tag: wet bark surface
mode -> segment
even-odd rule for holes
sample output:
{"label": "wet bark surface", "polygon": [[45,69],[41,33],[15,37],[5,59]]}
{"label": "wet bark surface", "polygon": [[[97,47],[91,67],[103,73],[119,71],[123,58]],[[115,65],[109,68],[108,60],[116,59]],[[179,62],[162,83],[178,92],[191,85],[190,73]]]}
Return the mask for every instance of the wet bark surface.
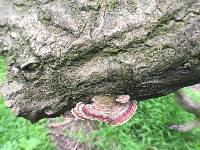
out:
{"label": "wet bark surface", "polygon": [[7,81],[2,88],[2,92],[9,105],[16,114],[24,117],[32,121],[36,121],[42,118],[55,116],[74,107],[78,101],[82,101],[88,103],[90,97],[100,94],[129,94],[131,98],[138,101],[168,94],[184,86],[200,83],[200,0],[190,0],[186,1],[174,0],[163,1],[161,0],[119,0],[115,1],[111,0],[98,0],[94,1],[88,0],[34,0],[0,0],[0,52],[7,57],[8,67]]}

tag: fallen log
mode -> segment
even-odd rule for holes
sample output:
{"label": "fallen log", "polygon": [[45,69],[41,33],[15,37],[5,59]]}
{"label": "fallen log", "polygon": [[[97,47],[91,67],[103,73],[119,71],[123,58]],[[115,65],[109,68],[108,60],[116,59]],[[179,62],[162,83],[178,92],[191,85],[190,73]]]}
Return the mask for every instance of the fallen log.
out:
{"label": "fallen log", "polygon": [[2,93],[10,107],[16,115],[25,117],[33,122],[45,117],[53,117],[71,109],[80,101],[88,103],[90,98],[96,95],[103,94],[125,94],[130,95],[131,99],[139,101],[168,94],[182,87],[200,83],[200,0],[190,0],[186,1],[170,0],[166,1],[154,0],[143,0],[139,1],[129,0],[106,1],[102,0],[95,1],[85,0],[66,1],[36,0],[34,1],[0,0],[0,52],[7,57],[7,80],[2,88]]}

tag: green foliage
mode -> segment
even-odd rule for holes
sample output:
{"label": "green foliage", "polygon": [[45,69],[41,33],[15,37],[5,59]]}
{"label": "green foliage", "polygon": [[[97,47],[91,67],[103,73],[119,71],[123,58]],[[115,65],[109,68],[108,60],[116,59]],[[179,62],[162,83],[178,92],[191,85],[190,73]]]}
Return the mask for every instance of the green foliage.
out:
{"label": "green foliage", "polygon": [[47,136],[47,132],[45,128],[45,122],[43,121],[38,122],[40,123],[32,124],[28,121],[22,118],[17,118],[15,117],[11,114],[9,109],[5,108],[5,107],[1,98],[0,103],[0,150],[36,150],[34,149],[41,150],[47,149],[49,150],[54,149],[54,147],[51,143]]}

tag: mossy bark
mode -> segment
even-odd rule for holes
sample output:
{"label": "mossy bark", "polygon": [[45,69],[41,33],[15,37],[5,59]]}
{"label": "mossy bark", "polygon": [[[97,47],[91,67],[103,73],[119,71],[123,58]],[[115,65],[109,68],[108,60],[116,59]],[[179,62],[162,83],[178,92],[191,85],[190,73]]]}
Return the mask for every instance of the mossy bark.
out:
{"label": "mossy bark", "polygon": [[12,109],[19,115],[34,121],[44,117],[51,117],[59,114],[74,107],[77,102],[81,101],[88,102],[89,97],[100,94],[130,94],[131,98],[139,101],[149,98],[165,95],[185,86],[191,85],[200,82],[200,0],[190,0],[186,1],[172,0],[165,1],[157,0],[127,0],[103,1],[77,0],[73,1],[69,0],[62,1],[44,0],[46,1],[37,0],[33,1],[27,0],[0,0],[0,49],[1,53],[7,56],[8,68],[7,80],[2,89],[4,97],[12,104]]}

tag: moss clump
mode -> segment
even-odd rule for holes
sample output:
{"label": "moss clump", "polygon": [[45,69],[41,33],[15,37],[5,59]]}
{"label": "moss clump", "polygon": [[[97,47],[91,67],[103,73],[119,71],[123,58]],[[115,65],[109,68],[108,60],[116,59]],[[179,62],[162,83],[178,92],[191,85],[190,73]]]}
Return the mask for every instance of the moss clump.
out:
{"label": "moss clump", "polygon": [[156,24],[157,25],[154,25],[152,29],[147,34],[147,39],[150,38],[150,39],[158,35],[162,32],[167,32],[169,29],[168,24],[170,21],[175,19],[174,16],[175,16],[175,12],[174,12],[170,14],[168,14],[160,18]]}
{"label": "moss clump", "polygon": [[100,55],[106,57],[107,56],[111,56],[116,55],[122,51],[123,50],[115,47],[109,47],[107,48],[106,48],[102,51]]}
{"label": "moss clump", "polygon": [[120,0],[99,0],[97,1],[98,5],[99,5],[107,10],[114,10],[116,8],[119,1]]}
{"label": "moss clump", "polygon": [[115,9],[118,3],[118,0],[108,0],[106,5],[109,10],[111,10]]}
{"label": "moss clump", "polygon": [[88,49],[79,49],[73,50],[68,54],[60,60],[60,64],[63,66],[79,66],[85,62],[89,60],[95,56],[102,51],[103,51],[104,47],[105,46],[98,46]]}
{"label": "moss clump", "polygon": [[50,13],[46,11],[40,11],[38,17],[39,15],[39,19],[42,23],[47,24],[51,21],[52,17]]}

